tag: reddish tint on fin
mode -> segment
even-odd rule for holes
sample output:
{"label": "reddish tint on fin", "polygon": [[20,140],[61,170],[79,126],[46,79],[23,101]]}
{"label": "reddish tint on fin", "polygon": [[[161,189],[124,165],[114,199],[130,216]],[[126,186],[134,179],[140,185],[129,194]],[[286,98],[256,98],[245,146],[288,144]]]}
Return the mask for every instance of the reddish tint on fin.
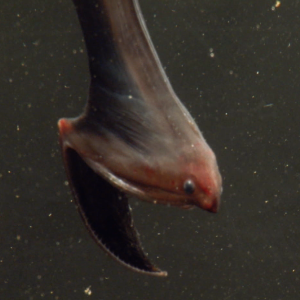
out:
{"label": "reddish tint on fin", "polygon": [[70,131],[72,130],[72,125],[67,119],[63,118],[61,119],[59,119],[58,124],[60,135],[62,135],[66,134]]}

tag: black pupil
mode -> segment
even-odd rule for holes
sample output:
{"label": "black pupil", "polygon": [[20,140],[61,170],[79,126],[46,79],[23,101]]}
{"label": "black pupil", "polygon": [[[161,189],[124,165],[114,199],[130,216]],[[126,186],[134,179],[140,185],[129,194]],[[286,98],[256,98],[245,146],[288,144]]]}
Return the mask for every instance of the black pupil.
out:
{"label": "black pupil", "polygon": [[194,192],[195,188],[195,186],[192,180],[188,180],[186,181],[185,182],[183,187],[185,192],[185,193],[190,195],[191,194]]}

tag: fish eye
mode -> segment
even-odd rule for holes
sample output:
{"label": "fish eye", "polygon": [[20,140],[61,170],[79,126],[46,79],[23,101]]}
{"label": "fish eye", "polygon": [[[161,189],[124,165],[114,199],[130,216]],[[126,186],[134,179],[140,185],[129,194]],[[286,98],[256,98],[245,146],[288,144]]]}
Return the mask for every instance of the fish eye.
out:
{"label": "fish eye", "polygon": [[190,195],[194,193],[193,192],[195,191],[195,185],[193,181],[191,180],[186,180],[184,183],[183,187],[186,194]]}

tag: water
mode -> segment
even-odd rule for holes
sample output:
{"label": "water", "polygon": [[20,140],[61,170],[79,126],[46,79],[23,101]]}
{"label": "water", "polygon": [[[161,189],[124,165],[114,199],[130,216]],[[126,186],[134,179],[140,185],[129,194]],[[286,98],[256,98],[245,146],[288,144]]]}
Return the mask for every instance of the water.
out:
{"label": "water", "polygon": [[81,112],[87,95],[88,79],[87,61],[79,25],[71,1],[32,1],[27,3],[20,1],[2,4],[0,21],[1,39],[0,55],[1,67],[1,117],[0,217],[0,293],[1,299],[193,299],[273,299],[299,299],[299,236],[300,232],[299,203],[300,146],[299,135],[300,88],[299,81],[300,39],[299,0],[283,1],[279,7],[275,7],[276,1],[175,1],[143,0],[141,4],[151,36],[176,92],[192,113],[209,143],[216,153],[224,181],[224,190],[221,209],[217,216],[197,209],[190,211],[132,201],[134,218],[144,246],[152,261],[170,274],[166,279],[147,277],[127,270],[107,257],[95,244],[84,227],[71,200],[57,142],[57,120],[64,116],[75,116]]}

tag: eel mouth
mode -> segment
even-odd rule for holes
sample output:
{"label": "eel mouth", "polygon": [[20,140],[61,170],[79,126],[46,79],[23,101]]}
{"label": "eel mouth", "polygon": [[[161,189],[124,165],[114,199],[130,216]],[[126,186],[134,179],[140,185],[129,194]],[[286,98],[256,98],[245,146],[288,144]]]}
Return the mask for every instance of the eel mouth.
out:
{"label": "eel mouth", "polygon": [[[220,202],[220,197],[216,196],[210,197],[204,193],[200,193],[197,197],[188,196],[183,192],[166,189],[160,188],[160,187],[142,184],[138,182],[126,180],[126,184],[130,187],[126,190],[126,186],[124,191],[140,198],[144,200],[149,201],[156,204],[156,203],[175,206],[185,209],[199,207],[210,212],[216,213],[218,211]],[[129,189],[136,189],[132,193]]]}
{"label": "eel mouth", "polygon": [[185,209],[189,209],[199,207],[205,210],[215,213],[218,211],[219,205],[219,197],[215,197],[212,199],[203,193],[202,193],[196,197],[188,196],[183,192],[174,190],[166,189],[159,187],[151,185],[147,185],[133,180],[129,180],[119,177],[112,173],[107,170],[109,172],[109,176],[108,181],[124,192],[136,197],[142,200],[156,204],[170,205]]}
{"label": "eel mouth", "polygon": [[196,195],[188,195],[183,191],[177,190],[165,189],[160,187],[139,182],[138,180],[127,179],[117,175],[100,163],[89,158],[86,157],[82,160],[99,176],[100,176],[106,180],[111,184],[122,191],[130,195],[138,198],[142,200],[156,204],[161,204],[175,206],[186,209],[187,208],[199,207],[205,210],[216,213],[218,210],[220,201],[220,197],[216,195],[206,195],[205,192],[201,192]]}

